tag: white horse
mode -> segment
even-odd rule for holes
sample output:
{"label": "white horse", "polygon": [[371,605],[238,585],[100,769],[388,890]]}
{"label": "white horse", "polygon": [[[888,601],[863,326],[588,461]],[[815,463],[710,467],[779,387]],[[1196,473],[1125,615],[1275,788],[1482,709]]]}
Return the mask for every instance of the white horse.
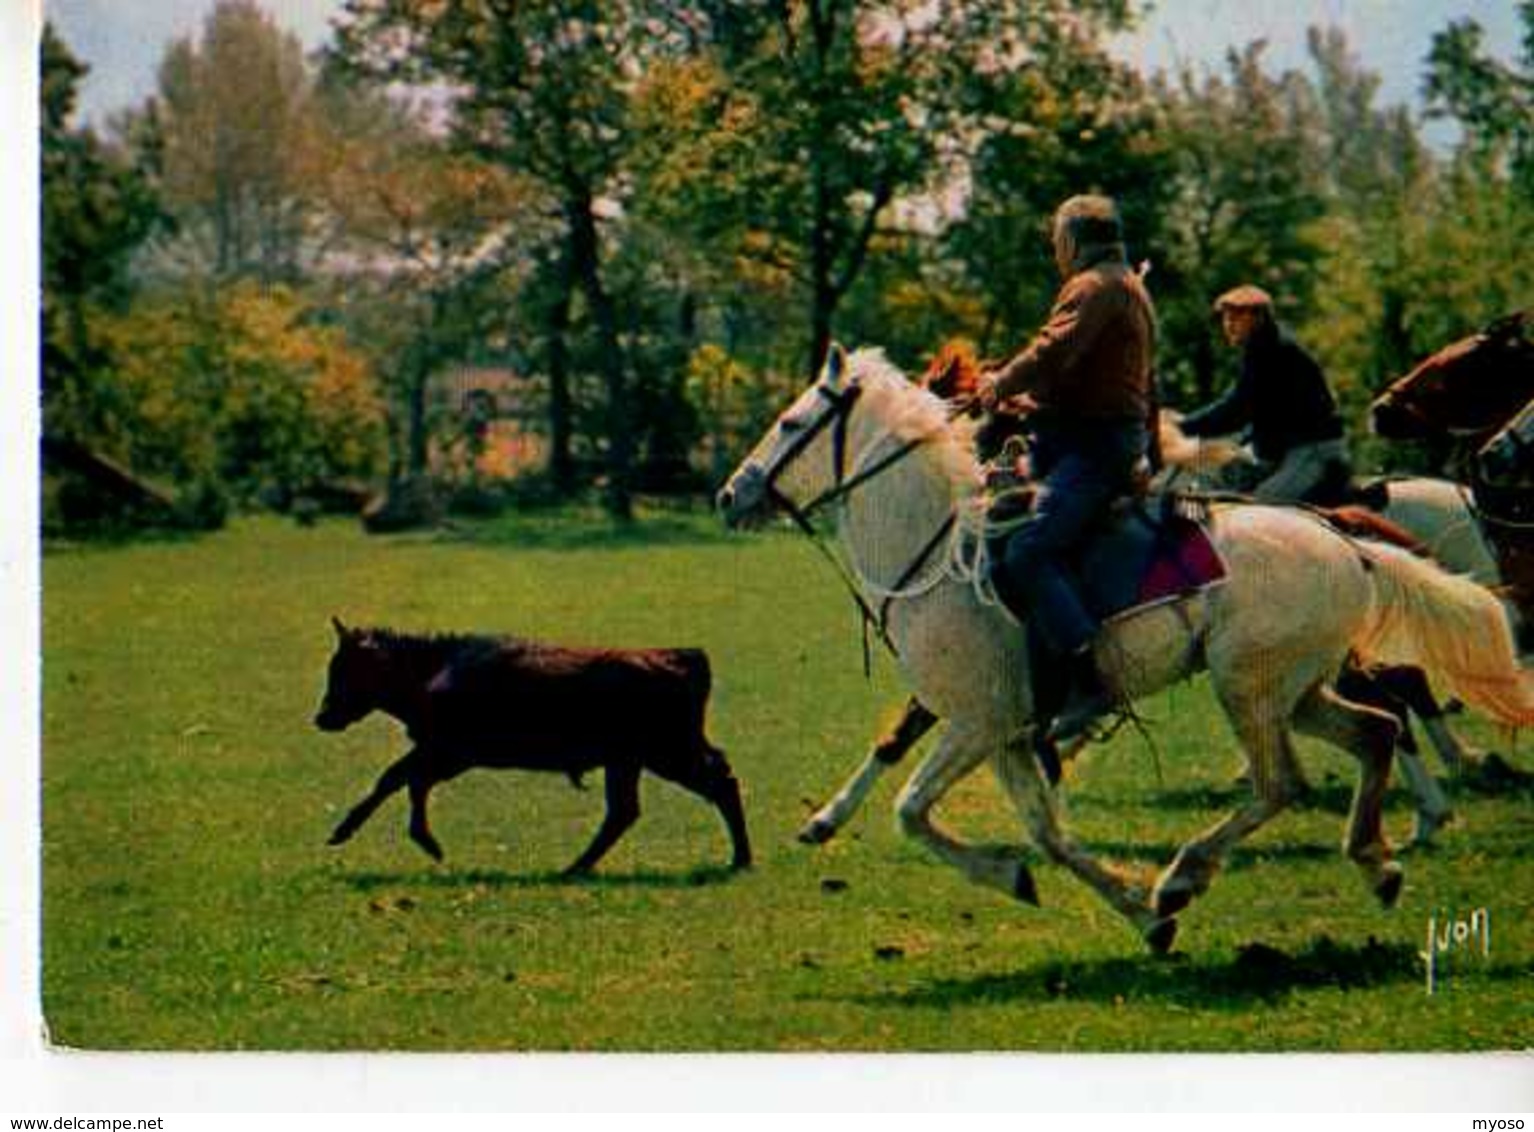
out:
{"label": "white horse", "polygon": [[[1485,585],[1497,584],[1496,562],[1471,510],[1467,490],[1442,479],[1411,478],[1391,482],[1386,517],[1435,554],[1436,561]],[[833,838],[857,813],[877,785],[938,722],[938,717],[912,696],[894,725],[877,740],[846,780],[802,825],[798,839],[809,844],[821,844]],[[1159,416],[1158,443],[1163,467],[1154,486],[1158,490],[1219,491],[1256,463],[1249,449],[1229,438],[1194,438],[1180,431],[1178,414],[1164,409]],[[1404,702],[1415,713],[1444,766],[1457,777],[1481,757],[1453,732],[1420,672],[1397,668],[1372,691],[1376,702],[1383,690],[1399,715]],[[1454,817],[1453,808],[1439,782],[1404,733],[1396,756],[1415,803],[1412,843],[1427,845]],[[1057,763],[1068,761],[1089,741],[1084,737],[1056,756]],[[1355,669],[1348,674],[1351,687],[1365,677]]]}
{"label": "white horse", "polygon": [[[1445,568],[1500,593],[1504,584],[1495,551],[1477,515],[1473,493],[1465,485],[1441,478],[1409,476],[1382,480],[1384,503],[1378,514],[1413,537],[1429,556]],[[1252,459],[1245,449],[1224,438],[1193,439],[1180,431],[1177,414],[1162,412],[1159,431],[1164,463],[1183,480],[1172,486],[1217,487],[1230,467],[1240,467]],[[1453,815],[1441,789],[1418,755],[1402,750],[1402,766],[1418,803],[1417,841],[1424,842]],[[1466,747],[1425,692],[1413,697],[1412,706],[1445,768],[1457,776],[1476,763],[1482,753]],[[1504,598],[1504,603],[1515,630],[1523,621],[1523,612]]]}
{"label": "white horse", "polygon": [[946,722],[944,733],[901,790],[895,809],[902,829],[973,880],[1036,904],[1036,890],[1023,854],[1001,855],[967,844],[933,822],[931,811],[952,785],[988,761],[1044,853],[1089,885],[1159,952],[1172,946],[1178,913],[1207,889],[1230,850],[1286,807],[1303,785],[1290,730],[1323,738],[1359,759],[1361,770],[1343,847],[1387,908],[1398,898],[1403,875],[1382,832],[1381,811],[1398,724],[1390,715],[1342,699],[1328,683],[1349,651],[1385,661],[1421,664],[1464,698],[1511,724],[1534,723],[1534,688],[1518,667],[1505,614],[1490,593],[1396,547],[1349,540],[1301,511],[1257,506],[1220,507],[1211,533],[1229,569],[1228,579],[1212,590],[1114,622],[1097,646],[1098,663],[1127,699],[1148,695],[1205,667],[1247,759],[1254,797],[1184,845],[1151,885],[1084,850],[1067,832],[1031,747],[1035,731],[1023,633],[1017,623],[986,598],[960,523],[944,554],[929,551],[954,512],[973,512],[982,480],[965,424],[950,421],[943,402],[910,383],[876,351],[843,352],[835,346],[820,377],[783,413],[719,493],[724,519],[736,525],[780,505],[805,518],[826,505],[837,508],[840,547],[867,602],[888,604],[888,633],[906,678],[919,699]]}

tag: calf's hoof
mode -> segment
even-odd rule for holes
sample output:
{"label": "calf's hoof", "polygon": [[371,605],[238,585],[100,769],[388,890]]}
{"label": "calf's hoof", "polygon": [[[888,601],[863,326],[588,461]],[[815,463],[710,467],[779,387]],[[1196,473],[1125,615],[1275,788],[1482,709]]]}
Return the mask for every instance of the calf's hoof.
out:
{"label": "calf's hoof", "polygon": [[338,846],[343,844],[351,838],[353,832],[344,828],[339,827],[331,833],[326,843],[330,846]]}

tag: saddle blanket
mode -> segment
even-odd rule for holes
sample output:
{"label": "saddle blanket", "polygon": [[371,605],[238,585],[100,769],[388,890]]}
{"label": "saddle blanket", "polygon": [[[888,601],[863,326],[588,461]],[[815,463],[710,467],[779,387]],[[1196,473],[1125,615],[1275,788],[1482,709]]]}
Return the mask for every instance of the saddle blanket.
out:
{"label": "saddle blanket", "polygon": [[1180,598],[1221,583],[1227,576],[1227,567],[1202,524],[1178,513],[1169,498],[1135,501],[1118,506],[1089,539],[1073,564],[1073,572],[1086,607],[1099,621],[1123,617],[1145,608]]}

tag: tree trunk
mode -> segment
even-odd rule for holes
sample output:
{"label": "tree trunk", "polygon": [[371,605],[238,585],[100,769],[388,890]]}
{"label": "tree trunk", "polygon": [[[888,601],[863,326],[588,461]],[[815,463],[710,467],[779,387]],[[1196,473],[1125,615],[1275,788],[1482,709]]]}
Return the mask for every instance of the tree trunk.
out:
{"label": "tree trunk", "polygon": [[417,364],[413,365],[407,379],[406,400],[407,419],[406,424],[407,449],[405,467],[407,479],[424,477],[428,468],[429,448],[427,430],[427,396],[430,374],[430,364],[424,356]]}
{"label": "tree trunk", "polygon": [[554,297],[548,308],[546,320],[546,362],[550,386],[549,397],[549,450],[548,471],[554,490],[563,496],[571,493],[575,486],[575,471],[572,453],[573,421],[573,404],[570,386],[568,336],[573,281],[568,265],[561,259],[554,267]]}
{"label": "tree trunk", "polygon": [[604,429],[608,446],[607,477],[604,505],[612,519],[625,523],[633,520],[631,484],[634,446],[626,369],[614,304],[602,283],[597,226],[591,193],[584,183],[572,176],[567,187],[566,209],[571,267],[582,287],[595,325],[607,389],[607,409]]}
{"label": "tree trunk", "polygon": [[811,298],[811,337],[809,359],[809,375],[812,380],[818,374],[826,356],[832,336],[832,323],[838,298],[833,279],[834,255],[830,219],[830,193],[818,159],[812,158],[815,162],[814,211],[811,236],[812,293]]}

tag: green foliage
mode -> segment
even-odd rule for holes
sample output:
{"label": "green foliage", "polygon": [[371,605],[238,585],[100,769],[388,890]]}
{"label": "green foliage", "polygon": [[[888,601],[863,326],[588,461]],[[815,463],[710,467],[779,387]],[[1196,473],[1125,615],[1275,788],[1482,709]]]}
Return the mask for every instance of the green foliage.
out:
{"label": "green foliage", "polygon": [[1308,84],[1294,72],[1273,76],[1263,68],[1262,43],[1229,55],[1226,74],[1199,77],[1186,68],[1161,94],[1167,117],[1166,139],[1175,169],[1158,235],[1163,256],[1151,256],[1166,278],[1151,277],[1162,323],[1161,372],[1163,391],[1169,403],[1207,400],[1215,390],[1221,348],[1209,306],[1218,294],[1241,283],[1255,283],[1272,293],[1281,317],[1307,311],[1313,300],[1320,249],[1313,226],[1325,213],[1317,139],[1311,127]]}
{"label": "green foliage", "polygon": [[756,373],[715,344],[702,344],[687,361],[685,387],[689,402],[695,407],[706,442],[710,483],[720,484],[787,401],[796,385],[796,377],[791,374]]}
{"label": "green foliage", "polygon": [[111,377],[121,404],[109,435],[109,448],[140,471],[186,483],[221,483],[243,503],[262,499],[283,503],[311,484],[341,479],[372,478],[380,473],[384,439],[382,410],[371,369],[338,329],[307,324],[308,308],[284,289],[241,285],[211,296],[182,293],[140,302],[131,313],[109,319],[102,330],[117,361]]}
{"label": "green foliage", "polygon": [[1526,202],[1534,201],[1534,0],[1519,0],[1518,9],[1524,28],[1521,55],[1516,66],[1501,62],[1483,50],[1483,30],[1474,19],[1457,21],[1434,36],[1424,87],[1431,112],[1457,120],[1465,132],[1465,144],[1491,168],[1503,167]]}
{"label": "green foliage", "polygon": [[[1311,29],[1308,66],[1276,72],[1254,42],[1213,70],[1145,76],[1107,51],[1108,36],[1131,26],[1138,6],[1119,0],[970,0],[940,5],[831,0],[746,5],[728,2],[347,0],[319,69],[252,0],[220,0],[200,32],[166,51],[158,94],[107,143],[68,125],[81,67],[50,31],[43,42],[46,427],[120,454],[136,449],[162,475],[237,479],[242,497],[314,464],[292,391],[280,383],[228,398],[228,430],[211,441],[193,409],[172,405],[117,347],[177,340],[225,365],[217,299],[174,319],[151,300],[125,312],[136,285],[174,292],[236,277],[284,280],[367,350],[386,401],[390,474],[419,476],[446,445],[469,451],[461,415],[431,413],[429,385],[446,367],[476,361],[524,373],[549,443],[548,485],[558,493],[600,484],[613,515],[628,514],[635,489],[697,487],[699,470],[716,476],[790,375],[817,359],[830,336],[879,345],[914,372],[946,338],[965,336],[996,357],[1024,343],[1059,287],[1044,226],[1064,197],[1093,190],[1120,200],[1133,261],[1148,260],[1161,323],[1158,365],[1166,401],[1178,407],[1213,396],[1236,364],[1209,315],[1212,298],[1240,281],[1261,284],[1328,369],[1368,468],[1417,458],[1362,437],[1364,410],[1376,390],[1428,352],[1530,299],[1530,65],[1534,58],[1534,0],[1519,4],[1528,42],[1513,62],[1494,56],[1469,20],[1444,28],[1423,71],[1429,110],[1459,123],[1463,142],[1452,156],[1428,148],[1405,107],[1379,105],[1379,79],[1357,63],[1340,31]],[[164,200],[171,237],[147,244]],[[744,406],[720,407],[718,381]]]}
{"label": "green foliage", "polygon": [[79,83],[87,70],[49,26],[45,26],[41,49],[42,297],[44,429],[50,434],[87,439],[104,426],[112,411],[114,393],[101,374],[109,360],[93,327],[101,308],[121,307],[130,293],[129,264],[133,254],[163,220],[145,169],[98,139],[92,131],[71,125]]}
{"label": "green foliage", "polygon": [[945,249],[962,267],[971,292],[984,310],[983,321],[954,327],[996,354],[1017,349],[1040,323],[1060,282],[1053,255],[1049,222],[1059,204],[1076,193],[1097,192],[1114,197],[1121,207],[1132,258],[1150,255],[1160,260],[1156,228],[1174,184],[1163,115],[1136,74],[1112,60],[1086,25],[1070,36],[1046,19],[1037,28],[1025,65],[982,71],[967,79],[963,97],[973,109],[973,121],[983,128],[971,162],[972,191],[963,213],[946,234]]}

